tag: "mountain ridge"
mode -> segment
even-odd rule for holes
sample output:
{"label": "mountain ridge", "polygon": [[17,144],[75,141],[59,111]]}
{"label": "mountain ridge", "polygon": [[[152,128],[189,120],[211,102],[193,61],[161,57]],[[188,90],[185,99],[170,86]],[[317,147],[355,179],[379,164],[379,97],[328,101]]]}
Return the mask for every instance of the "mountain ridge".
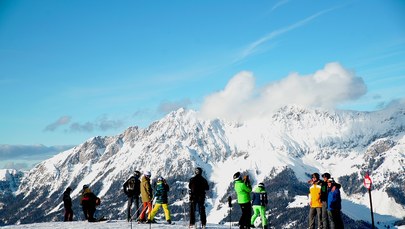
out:
{"label": "mountain ridge", "polygon": [[[228,214],[226,206],[221,202],[231,191],[232,174],[236,171],[244,171],[252,177],[253,182],[269,181],[287,168],[291,168],[299,181],[304,183],[312,172],[331,172],[343,185],[343,197],[358,204],[367,205],[361,178],[365,171],[370,171],[376,188],[375,193],[383,193],[385,200],[391,204],[393,209],[405,211],[400,205],[405,199],[404,183],[405,115],[404,106],[396,106],[382,111],[372,112],[359,112],[304,108],[297,106],[285,106],[269,117],[263,117],[253,120],[234,122],[227,122],[220,119],[202,120],[195,111],[180,109],[151,124],[148,128],[130,127],[119,135],[107,137],[96,136],[77,146],[41,163],[27,173],[22,179],[18,190],[14,194],[16,199],[22,202],[18,205],[5,203],[5,210],[25,205],[24,209],[31,209],[40,204],[39,210],[46,212],[45,219],[56,220],[59,212],[63,207],[59,196],[68,185],[73,188],[72,197],[76,202],[81,188],[85,184],[91,184],[92,189],[101,197],[106,205],[101,207],[100,211],[113,215],[123,215],[125,211],[125,198],[120,194],[123,181],[135,170],[152,170],[152,177],[165,176],[176,191],[172,195],[174,217],[181,217],[180,213],[184,204],[184,192],[187,188],[187,182],[196,166],[203,167],[205,176],[210,180],[212,189],[207,200],[208,220],[219,222]],[[6,221],[4,217],[5,213],[0,210],[0,219],[4,224],[28,222],[36,222],[34,218],[24,211]],[[400,219],[404,214],[389,211],[389,205],[377,210],[382,215],[388,213]],[[393,184],[387,184],[387,178],[396,180]],[[388,201],[390,193],[396,201]],[[41,202],[41,197],[46,197],[46,201]]]}

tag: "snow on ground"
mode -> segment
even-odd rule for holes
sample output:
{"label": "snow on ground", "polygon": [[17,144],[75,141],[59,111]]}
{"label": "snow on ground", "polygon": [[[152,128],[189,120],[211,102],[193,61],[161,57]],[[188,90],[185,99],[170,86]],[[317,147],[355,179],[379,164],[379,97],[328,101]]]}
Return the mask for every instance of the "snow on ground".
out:
{"label": "snow on ground", "polygon": [[288,204],[287,208],[301,208],[307,206],[308,206],[309,201],[308,196],[301,196],[299,195],[294,197],[294,201]]}
{"label": "snow on ground", "polygon": [[[29,224],[14,225],[2,227],[2,229],[39,229],[37,228],[44,229],[79,229],[77,228],[84,229],[120,229],[131,228],[131,223],[124,220],[114,220],[110,221],[107,221],[92,223],[85,221],[60,222],[39,223]],[[175,224],[170,225],[162,223],[163,224],[138,224],[135,222],[132,223],[132,228],[137,229],[148,229],[152,228],[156,229],[160,228],[167,229],[177,229],[188,228],[188,223],[182,222],[175,222]],[[222,229],[229,228],[229,224],[221,225],[211,224],[207,224],[207,228],[212,229]],[[232,228],[237,228],[236,226],[232,226]]]}
{"label": "snow on ground", "polygon": [[[85,229],[124,229],[128,228],[139,229],[156,229],[160,228],[167,229],[183,229],[188,228],[188,222],[175,222],[175,224],[170,225],[162,223],[163,224],[138,224],[134,221],[131,228],[131,223],[127,222],[124,220],[113,220],[111,221],[107,221],[92,223],[85,221],[61,222],[38,223],[28,224],[15,225],[5,226],[1,229],[78,229],[76,228]],[[207,223],[207,229],[225,229],[230,228],[229,223],[224,225],[211,224]],[[393,228],[401,229],[405,229],[405,224],[404,226],[392,227]],[[239,228],[233,224],[231,228]]]}

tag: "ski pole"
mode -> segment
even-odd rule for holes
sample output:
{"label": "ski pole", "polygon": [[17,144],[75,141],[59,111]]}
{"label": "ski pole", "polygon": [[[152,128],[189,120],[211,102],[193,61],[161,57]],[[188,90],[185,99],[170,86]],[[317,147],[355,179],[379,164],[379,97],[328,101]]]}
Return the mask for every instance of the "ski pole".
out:
{"label": "ski pole", "polygon": [[[143,204],[141,203],[137,210],[135,212],[132,216],[131,219],[131,223],[134,217],[139,211],[143,206]],[[140,218],[138,217],[134,220],[138,220]]]}
{"label": "ski pole", "polygon": [[230,229],[232,224],[231,223],[232,206],[231,200],[232,202],[231,196],[228,196],[228,205],[230,212],[229,217],[230,227]]}

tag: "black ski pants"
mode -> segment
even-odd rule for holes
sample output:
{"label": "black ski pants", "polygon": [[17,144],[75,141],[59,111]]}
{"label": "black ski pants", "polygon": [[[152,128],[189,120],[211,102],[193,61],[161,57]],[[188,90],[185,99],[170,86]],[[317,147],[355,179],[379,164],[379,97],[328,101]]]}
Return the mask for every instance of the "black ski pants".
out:
{"label": "black ski pants", "polygon": [[195,225],[195,213],[196,209],[198,209],[200,217],[201,223],[202,225],[206,225],[206,220],[205,203],[205,197],[197,197],[192,199],[190,203],[190,225]]}
{"label": "black ski pants", "polygon": [[136,213],[134,212],[131,211],[133,202],[135,205],[135,211],[137,211],[136,214],[136,219],[138,219],[140,214],[139,205],[139,196],[128,196],[127,214],[127,220],[129,221],[131,218],[133,213],[134,215]]}
{"label": "black ski pants", "polygon": [[250,202],[242,204],[239,204],[242,212],[242,214],[239,221],[239,227],[242,228],[250,228],[250,225],[252,213],[252,207]]}
{"label": "black ski pants", "polygon": [[65,208],[64,217],[64,221],[73,221],[73,212],[72,208]]}

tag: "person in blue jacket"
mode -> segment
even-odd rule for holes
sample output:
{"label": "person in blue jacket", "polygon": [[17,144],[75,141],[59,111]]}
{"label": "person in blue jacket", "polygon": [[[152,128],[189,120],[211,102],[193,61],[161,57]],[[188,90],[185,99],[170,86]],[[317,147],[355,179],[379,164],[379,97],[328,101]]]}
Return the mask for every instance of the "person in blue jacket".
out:
{"label": "person in blue jacket", "polygon": [[341,200],[340,189],[341,185],[335,182],[333,178],[329,178],[327,182],[328,186],[328,213],[330,224],[330,228],[333,229],[342,229],[345,227],[344,226],[341,215]]}
{"label": "person in blue jacket", "polygon": [[268,200],[266,191],[263,183],[259,183],[254,189],[252,193],[253,193],[252,198],[252,205],[254,214],[251,218],[251,225],[254,225],[254,223],[256,219],[260,215],[262,223],[262,228],[266,228],[267,229],[268,225],[267,219],[265,214],[266,212],[266,205],[268,204]]}

